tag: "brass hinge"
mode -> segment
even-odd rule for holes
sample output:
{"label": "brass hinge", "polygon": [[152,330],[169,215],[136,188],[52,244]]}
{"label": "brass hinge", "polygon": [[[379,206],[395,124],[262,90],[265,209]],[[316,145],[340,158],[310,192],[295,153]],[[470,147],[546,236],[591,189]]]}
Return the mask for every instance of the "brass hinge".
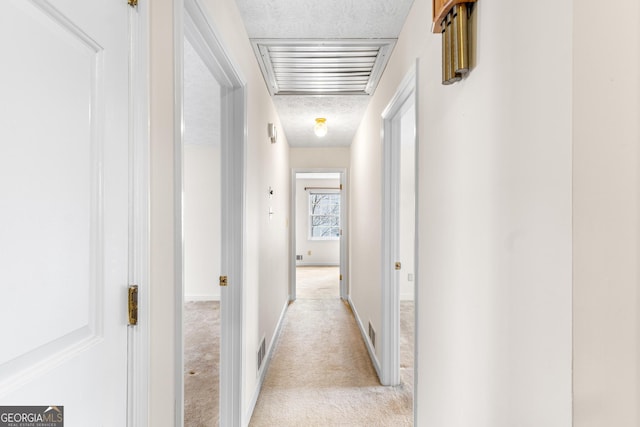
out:
{"label": "brass hinge", "polygon": [[342,190],[343,190],[343,186],[344,185],[340,184],[339,189]]}
{"label": "brass hinge", "polygon": [[226,276],[220,276],[219,281],[219,286],[224,287],[226,287],[228,284],[228,277]]}
{"label": "brass hinge", "polygon": [[128,289],[128,319],[129,325],[134,326],[132,325],[137,325],[138,321],[138,285],[131,285]]}
{"label": "brass hinge", "polygon": [[395,265],[395,270],[401,270],[401,262],[396,262]]}
{"label": "brass hinge", "polygon": [[129,6],[133,7],[137,7],[138,5],[138,0],[128,0],[128,2]]}
{"label": "brass hinge", "polygon": [[340,274],[339,279],[341,282],[343,280],[343,276],[344,275]]}

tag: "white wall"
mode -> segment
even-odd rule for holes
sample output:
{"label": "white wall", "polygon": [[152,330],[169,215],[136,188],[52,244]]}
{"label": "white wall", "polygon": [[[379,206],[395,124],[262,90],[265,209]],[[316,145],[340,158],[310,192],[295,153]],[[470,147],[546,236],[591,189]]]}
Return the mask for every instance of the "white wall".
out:
{"label": "white wall", "polygon": [[[420,99],[419,116],[421,205],[420,254],[418,415],[420,425],[494,427],[571,425],[571,273],[573,266],[575,426],[638,426],[638,374],[637,187],[639,13],[636,0],[624,0],[620,7],[607,9],[594,0],[575,2],[512,2],[507,0],[479,1],[477,12],[477,65],[468,79],[449,88],[440,87],[440,37],[429,33],[427,19],[431,14],[429,0],[416,0],[396,50],[353,145],[351,167],[352,215],[352,295],[359,311],[379,323],[379,272],[364,268],[369,258],[379,256],[379,192],[364,190],[372,182],[380,182],[379,143],[381,112],[415,58],[420,58]],[[172,0],[150,1],[150,193],[150,341],[149,426],[173,426],[174,396],[174,329],[174,198]],[[251,209],[264,208],[262,181],[285,189],[288,177],[275,176],[277,167],[289,167],[285,148],[263,146],[266,121],[275,116],[238,17],[232,0],[209,0],[211,14],[249,83],[249,105],[256,104],[249,114],[249,152]],[[255,233],[247,245],[250,290],[279,281],[266,304],[270,312],[259,326],[268,332],[280,300],[286,301],[286,266],[262,267],[263,280],[254,265],[268,242],[259,237],[258,214],[250,214],[248,227]],[[247,358],[253,360],[258,327],[257,298],[247,300],[248,329]],[[286,234],[280,217],[273,227],[274,235]],[[571,235],[572,206],[574,226],[573,261]],[[247,384],[255,384],[255,376],[247,375]],[[270,153],[263,162],[255,158]],[[286,245],[277,240],[277,250]],[[571,201],[572,178],[575,190]]]}
{"label": "white wall", "polygon": [[309,192],[305,190],[305,187],[332,187],[337,188],[341,185],[339,179],[328,180],[324,179],[296,179],[296,254],[304,256],[302,261],[295,261],[298,266],[311,265],[329,265],[336,266],[340,264],[340,240],[313,240],[309,239]]}
{"label": "white wall", "polygon": [[350,160],[350,149],[346,147],[301,148],[296,147],[290,149],[290,157],[291,167],[299,169],[328,168],[348,168]]}
{"label": "white wall", "polygon": [[468,79],[448,88],[441,85],[441,37],[430,33],[426,17],[431,16],[431,2],[417,0],[413,7],[392,57],[354,141],[351,156],[351,272],[352,300],[365,325],[369,318],[380,331],[380,274],[368,261],[380,255],[380,189],[369,183],[380,182],[381,150],[380,137],[381,113],[412,64],[419,58],[419,137],[420,227],[418,231],[420,269],[418,302],[418,425],[494,427],[571,425],[571,3],[546,0],[535,2],[479,1],[475,14],[477,26],[476,64]]}
{"label": "white wall", "polygon": [[218,278],[221,274],[220,268],[221,260],[221,229],[220,216],[221,212],[220,127],[221,122],[220,99],[220,86],[191,44],[185,38],[184,49],[184,94],[183,110],[184,124],[183,137],[184,145],[183,170],[184,296],[185,300],[220,300],[220,290]]}
{"label": "white wall", "polygon": [[220,292],[218,278],[221,274],[220,267],[221,251],[220,244],[221,235],[220,222],[220,146],[187,144],[184,148],[184,259],[185,266],[184,277],[184,294],[185,300],[220,300]]}
{"label": "white wall", "polygon": [[[265,336],[267,348],[271,345],[277,322],[288,300],[289,267],[288,263],[289,243],[289,181],[290,177],[289,148],[273,104],[260,71],[238,10],[234,0],[202,0],[204,5],[228,50],[247,82],[248,105],[247,118],[248,130],[246,168],[246,206],[245,297],[245,350],[246,358],[244,362],[245,393],[244,412],[248,411],[258,385],[256,355],[261,338]],[[271,145],[267,133],[267,123],[275,123],[278,129],[278,142]],[[273,196],[269,197],[269,186],[274,190]]]}
{"label": "white wall", "polygon": [[174,262],[178,241],[173,233],[175,220],[174,192],[176,188],[174,154],[174,112],[173,15],[173,2],[169,0],[149,1],[149,52],[150,176],[149,219],[150,223],[149,262],[149,314],[140,313],[141,317],[147,317],[149,321],[150,346],[149,357],[149,398],[148,407],[149,425],[161,427],[174,425],[176,401],[175,354],[176,341],[174,333],[176,321],[175,312],[175,279],[177,273]]}
{"label": "white wall", "polygon": [[[290,166],[288,145],[258,66],[234,0],[202,0],[214,27],[246,82],[247,94],[246,202],[245,291],[244,311],[245,319],[244,399],[243,408],[246,415],[257,386],[256,353],[260,338],[264,335],[270,347],[277,322],[288,298],[288,257],[281,254],[289,254],[289,231],[288,227]],[[175,409],[177,403],[175,369],[175,340],[172,332],[175,328],[175,287],[177,271],[174,262],[179,241],[174,237],[175,205],[174,192],[178,182],[174,175],[176,161],[173,141],[174,87],[173,40],[173,0],[157,0],[150,3],[150,93],[151,172],[150,219],[151,223],[150,298],[151,303],[150,324],[151,335],[149,425],[161,427],[174,425]],[[271,144],[267,137],[267,125],[270,121],[277,125],[280,137],[277,144]],[[269,185],[276,191],[273,197],[268,197]],[[275,215],[268,215],[270,206]]]}
{"label": "white wall", "polygon": [[[640,147],[640,5],[637,0],[624,0],[612,8],[603,8],[601,1],[575,1],[573,68],[573,128],[574,290],[574,426],[579,427],[616,426],[621,427],[637,427],[640,423],[640,323],[639,261],[640,185],[638,172]],[[611,22],[616,23],[603,32],[597,28],[596,22]]]}

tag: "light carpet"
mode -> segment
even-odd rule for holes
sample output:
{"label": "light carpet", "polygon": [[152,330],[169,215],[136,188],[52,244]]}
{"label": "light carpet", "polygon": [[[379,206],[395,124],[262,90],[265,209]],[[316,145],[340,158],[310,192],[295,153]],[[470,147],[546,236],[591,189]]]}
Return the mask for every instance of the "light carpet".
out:
{"label": "light carpet", "polygon": [[[348,306],[339,299],[339,271],[337,267],[306,267],[297,269],[297,301],[289,307],[277,347],[251,421],[251,426],[412,426],[413,350],[413,303],[402,301],[401,306],[401,373],[402,385],[398,387],[384,387],[380,385],[354,318]],[[187,302],[185,308],[185,427],[218,426],[219,302]]]}
{"label": "light carpet", "polygon": [[184,306],[184,338],[185,342],[184,367],[184,418],[186,427],[202,427],[219,426],[219,360],[220,314],[219,301],[199,301],[197,302],[186,302]]}
{"label": "light carpet", "polygon": [[[273,426],[411,426],[413,418],[412,399],[412,361],[404,361],[402,384],[397,387],[385,387],[380,385],[354,317],[348,305],[338,298],[336,289],[330,290],[335,297],[321,298],[319,292],[312,292],[310,297],[305,297],[304,286],[298,275],[298,298],[289,308],[285,317],[281,334],[250,423],[251,427]],[[318,275],[332,275],[329,269],[318,271]],[[413,350],[405,350],[403,354],[410,352],[413,360]],[[313,271],[305,269],[305,273],[313,275]]]}

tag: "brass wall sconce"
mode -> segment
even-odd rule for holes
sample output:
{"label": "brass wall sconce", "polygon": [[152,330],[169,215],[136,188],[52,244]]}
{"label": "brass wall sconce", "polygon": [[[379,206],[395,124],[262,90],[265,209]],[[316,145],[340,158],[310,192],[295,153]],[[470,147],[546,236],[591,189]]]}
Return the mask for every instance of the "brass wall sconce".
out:
{"label": "brass wall sconce", "polygon": [[449,85],[458,81],[470,71],[469,61],[469,10],[472,4],[477,0],[433,0],[433,27],[432,29],[434,33],[441,33],[442,37],[442,85]]}

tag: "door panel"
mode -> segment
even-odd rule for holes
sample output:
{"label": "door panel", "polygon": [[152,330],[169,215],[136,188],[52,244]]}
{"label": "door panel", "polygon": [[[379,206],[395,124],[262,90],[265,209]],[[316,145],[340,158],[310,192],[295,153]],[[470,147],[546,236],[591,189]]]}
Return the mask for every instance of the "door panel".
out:
{"label": "door panel", "polygon": [[0,3],[0,47],[4,64],[0,73],[0,142],[0,328],[5,345],[0,346],[0,405],[64,405],[67,425],[126,425],[126,295],[128,264],[128,13],[126,1],[41,1],[9,0]]}

